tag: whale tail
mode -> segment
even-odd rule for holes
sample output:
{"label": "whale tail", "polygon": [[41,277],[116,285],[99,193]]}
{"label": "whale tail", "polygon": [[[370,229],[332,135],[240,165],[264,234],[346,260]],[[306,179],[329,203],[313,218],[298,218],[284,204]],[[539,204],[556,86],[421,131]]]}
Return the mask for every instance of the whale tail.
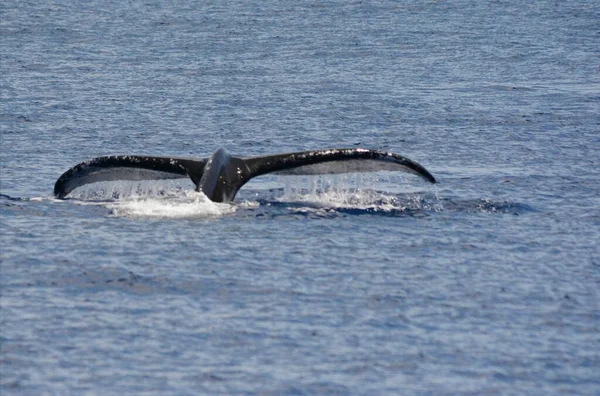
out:
{"label": "whale tail", "polygon": [[269,173],[288,175],[307,175],[376,172],[381,170],[406,172],[414,174],[432,183],[436,182],[434,177],[420,164],[398,154],[387,152],[357,148],[317,150],[245,158],[233,157],[224,149],[219,149],[210,158],[200,159],[140,156],[112,156],[100,157],[80,163],[67,171],[57,180],[54,189],[55,196],[62,199],[77,187],[96,182],[123,180],[131,181],[190,178],[196,186],[196,191],[202,191],[207,197],[216,202],[228,202],[234,199],[240,188],[252,178]]}

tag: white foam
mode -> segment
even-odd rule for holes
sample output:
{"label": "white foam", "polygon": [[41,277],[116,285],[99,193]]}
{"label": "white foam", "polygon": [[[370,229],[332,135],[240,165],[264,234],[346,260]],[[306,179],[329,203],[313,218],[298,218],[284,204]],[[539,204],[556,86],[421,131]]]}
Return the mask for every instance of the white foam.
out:
{"label": "white foam", "polygon": [[204,217],[217,217],[235,212],[236,208],[234,205],[223,203],[216,203],[208,199],[204,194],[193,191],[181,191],[177,196],[159,197],[138,197],[128,198],[105,204],[111,211],[112,215],[119,217],[138,217],[161,218],[181,218]]}
{"label": "white foam", "polygon": [[178,218],[217,217],[232,213],[237,209],[234,205],[223,203],[216,203],[207,198],[204,194],[195,191],[188,186],[182,186],[180,182],[150,181],[141,182],[107,182],[90,184],[74,190],[70,195],[78,205],[98,205],[106,207],[111,210],[111,215],[118,217]]}

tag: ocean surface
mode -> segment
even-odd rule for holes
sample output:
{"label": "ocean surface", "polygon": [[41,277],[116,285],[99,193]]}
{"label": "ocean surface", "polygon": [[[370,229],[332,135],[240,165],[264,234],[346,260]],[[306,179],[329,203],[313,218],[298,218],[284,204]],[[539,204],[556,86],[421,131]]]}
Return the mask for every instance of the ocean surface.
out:
{"label": "ocean surface", "polygon": [[[260,394],[453,395],[458,394],[599,395],[600,389],[600,3],[596,1],[180,1],[49,1],[5,0],[0,3],[1,182],[0,187],[0,394],[5,395],[64,394]],[[61,174],[81,161],[113,153],[205,158],[221,146],[242,157],[333,147],[361,147],[396,152],[423,164],[439,181],[433,186],[410,174],[383,172],[358,175],[297,177],[265,176],[250,181],[231,204],[217,204],[194,192],[191,181],[93,184],[77,190],[66,201],[53,199],[53,185]]]}

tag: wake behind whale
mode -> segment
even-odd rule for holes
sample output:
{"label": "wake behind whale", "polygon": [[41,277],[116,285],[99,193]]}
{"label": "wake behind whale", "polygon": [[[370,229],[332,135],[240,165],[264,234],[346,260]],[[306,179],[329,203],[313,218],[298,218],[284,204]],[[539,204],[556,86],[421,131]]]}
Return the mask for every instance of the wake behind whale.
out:
{"label": "wake behind whale", "polygon": [[176,179],[189,177],[195,185],[195,190],[203,193],[213,202],[231,202],[241,187],[254,177],[270,173],[285,175],[308,175],[354,173],[384,171],[396,171],[412,173],[432,183],[436,182],[434,177],[421,165],[403,156],[394,153],[358,148],[317,150],[244,158],[231,156],[227,150],[220,148],[211,157],[199,159],[167,157],[132,156],[108,156],[95,158],[81,163],[66,171],[57,181],[54,188],[55,196],[62,199],[75,189],[84,185],[97,182],[126,180],[131,181]]}

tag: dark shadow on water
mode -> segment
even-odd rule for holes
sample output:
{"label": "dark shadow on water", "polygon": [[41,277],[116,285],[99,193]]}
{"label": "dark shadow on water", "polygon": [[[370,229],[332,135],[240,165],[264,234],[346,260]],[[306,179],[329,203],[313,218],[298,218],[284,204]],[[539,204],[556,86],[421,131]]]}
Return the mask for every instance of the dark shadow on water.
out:
{"label": "dark shadow on water", "polygon": [[415,208],[388,207],[378,206],[376,204],[366,207],[333,207],[317,203],[301,202],[289,202],[265,200],[258,200],[259,206],[252,209],[255,218],[261,218],[295,217],[316,218],[334,218],[348,216],[362,216],[360,215],[391,217],[426,217],[431,214],[426,210]]}
{"label": "dark shadow on water", "polygon": [[254,201],[258,203],[258,207],[246,208],[241,211],[257,218],[300,217],[311,218],[334,218],[342,216],[367,216],[429,218],[442,213],[468,213],[521,215],[538,211],[526,204],[509,201],[496,201],[484,198],[463,200],[451,198],[441,198],[432,193],[409,193],[392,195],[382,192],[373,192],[373,196],[379,195],[385,198],[355,203],[351,202],[330,202],[314,197],[300,196],[287,198],[276,198],[278,190],[270,190],[267,197],[254,197]]}

